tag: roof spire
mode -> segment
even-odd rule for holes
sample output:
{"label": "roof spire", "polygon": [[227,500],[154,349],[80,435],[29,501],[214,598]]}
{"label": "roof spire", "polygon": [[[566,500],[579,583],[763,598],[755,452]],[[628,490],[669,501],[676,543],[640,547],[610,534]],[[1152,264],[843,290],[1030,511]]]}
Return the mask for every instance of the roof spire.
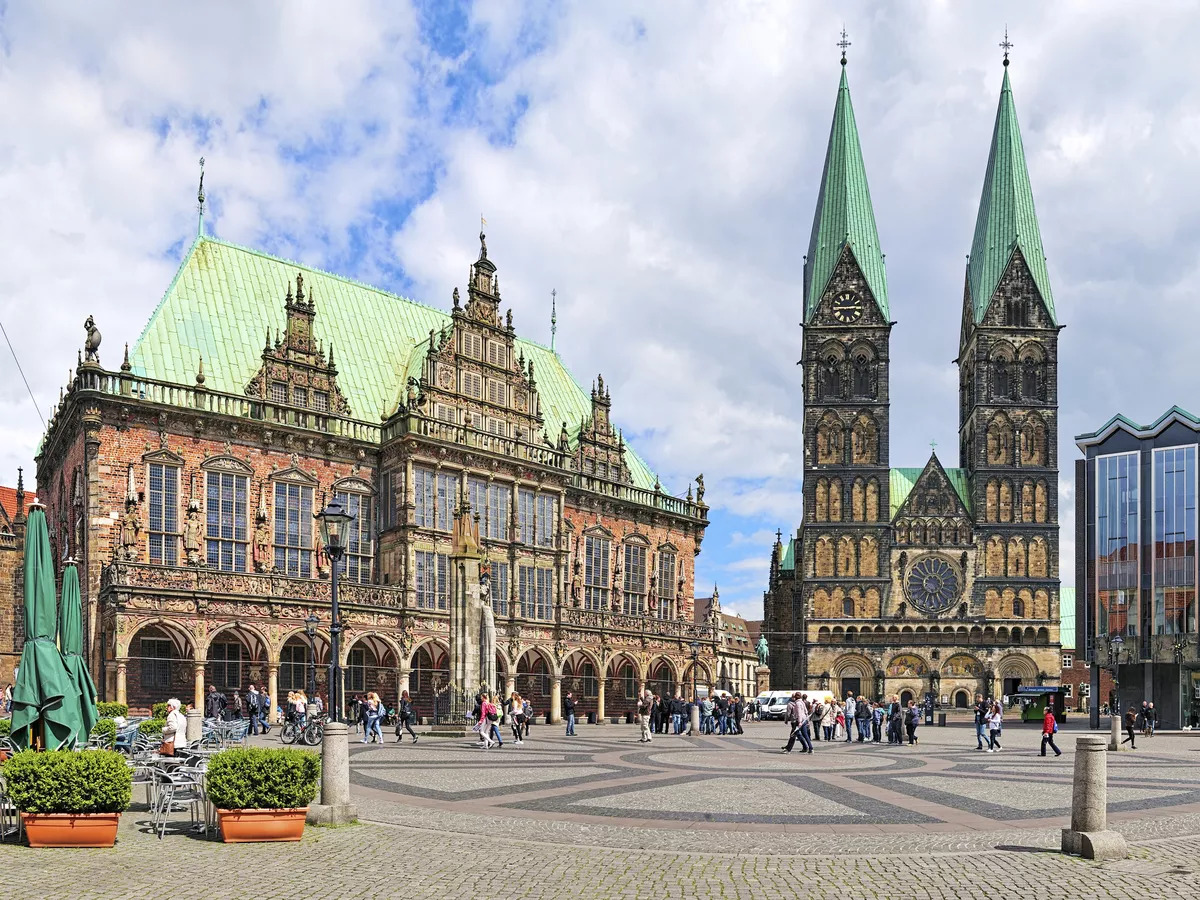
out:
{"label": "roof spire", "polygon": [[998,45],[1004,51],[1003,60],[1003,66],[1007,68],[1009,64],[1009,52],[1014,45],[1008,40],[1007,24],[1005,27],[1004,40]]}
{"label": "roof spire", "polygon": [[886,277],[845,67],[843,66],[804,272],[805,322],[813,316],[845,248],[849,247],[873,297],[886,321],[889,317]]}
{"label": "roof spire", "polygon": [[203,236],[204,232],[203,222],[204,216],[205,197],[204,184],[204,172],[205,160],[202,156],[199,160],[200,173],[199,186],[197,197],[198,205],[198,217],[197,236]]}
{"label": "roof spire", "polygon": [[846,50],[852,44],[848,40],[847,33],[843,24],[841,32],[841,38],[837,45],[841,50],[841,58],[840,62],[843,67],[847,65]]}
{"label": "roof spire", "polygon": [[1004,72],[989,155],[968,264],[967,284],[971,299],[975,323],[981,322],[1015,253],[1019,250],[1030,273],[1052,322],[1057,322],[1042,240],[1007,66]]}
{"label": "roof spire", "polygon": [[553,354],[555,350],[556,324],[556,289],[552,289],[551,293],[552,295],[551,335],[550,348]]}

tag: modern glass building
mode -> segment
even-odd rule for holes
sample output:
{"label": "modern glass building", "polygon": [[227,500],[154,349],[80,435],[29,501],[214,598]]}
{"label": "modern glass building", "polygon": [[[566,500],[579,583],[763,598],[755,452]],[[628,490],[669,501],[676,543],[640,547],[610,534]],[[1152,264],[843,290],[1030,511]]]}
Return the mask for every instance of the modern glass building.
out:
{"label": "modern glass building", "polygon": [[1076,646],[1091,666],[1092,720],[1097,726],[1099,706],[1116,698],[1100,695],[1100,673],[1105,669],[1113,676],[1122,711],[1150,700],[1159,711],[1160,727],[1200,726],[1200,628],[1197,605],[1197,448],[1200,443],[1200,419],[1174,406],[1152,424],[1143,427],[1118,414],[1096,432],[1077,436],[1076,441],[1085,458],[1076,461]]}

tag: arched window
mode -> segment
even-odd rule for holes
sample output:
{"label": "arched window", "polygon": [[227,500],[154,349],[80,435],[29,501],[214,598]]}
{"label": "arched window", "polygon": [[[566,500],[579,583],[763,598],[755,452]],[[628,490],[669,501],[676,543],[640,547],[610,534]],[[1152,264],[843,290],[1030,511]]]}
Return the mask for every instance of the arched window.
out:
{"label": "arched window", "polygon": [[829,497],[829,521],[836,522],[842,522],[842,482],[840,478],[834,478],[830,480]]}
{"label": "arched window", "polygon": [[815,520],[819,522],[829,521],[829,485],[826,479],[821,478],[817,482],[815,492]]}
{"label": "arched window", "polygon": [[860,351],[854,358],[852,366],[852,395],[859,397],[873,397],[875,393],[873,383],[871,360],[865,351]]}
{"label": "arched window", "polygon": [[853,482],[852,489],[852,521],[861,522],[865,520],[865,483],[862,478],[858,478]]}
{"label": "arched window", "polygon": [[854,601],[850,598],[845,598],[842,603],[842,612],[845,617],[854,617]]}
{"label": "arched window", "polygon": [[1026,422],[1021,434],[1021,464],[1028,466],[1046,466],[1047,452],[1047,430],[1045,425],[1039,417],[1031,416]]}
{"label": "arched window", "polygon": [[823,419],[817,430],[817,464],[838,464],[843,462],[843,427],[840,421],[834,416],[830,414]]}
{"label": "arched window", "polygon": [[879,521],[879,484],[877,479],[873,478],[868,481],[866,497],[866,521],[871,522]]}
{"label": "arched window", "polygon": [[1021,391],[1023,398],[1036,400],[1040,398],[1040,381],[1037,362],[1032,357],[1026,357],[1022,362]]}
{"label": "arched window", "polygon": [[819,387],[819,394],[822,399],[833,399],[840,398],[842,393],[841,388],[840,361],[835,354],[830,353],[820,362]]}
{"label": "arched window", "polygon": [[878,445],[878,430],[873,419],[864,413],[859,415],[854,424],[852,436],[852,462],[857,465],[874,465],[877,459]]}
{"label": "arched window", "polygon": [[1026,320],[1026,304],[1022,298],[1011,298],[1006,306],[1006,325],[1014,327],[1024,327]]}
{"label": "arched window", "polygon": [[1008,359],[1000,358],[995,361],[993,375],[993,398],[1000,398],[1005,399],[1009,398],[1011,391],[1010,366]]}
{"label": "arched window", "polygon": [[839,541],[837,560],[837,571],[838,577],[854,577],[856,573],[856,562],[855,543],[853,538],[849,536],[842,536]]}
{"label": "arched window", "polygon": [[1011,424],[1005,415],[1000,414],[993,419],[987,428],[987,464],[992,465],[1011,465],[1013,457],[1013,433]]}
{"label": "arched window", "polygon": [[1014,618],[1023,618],[1025,615],[1025,604],[1020,598],[1012,600],[1012,614]]}

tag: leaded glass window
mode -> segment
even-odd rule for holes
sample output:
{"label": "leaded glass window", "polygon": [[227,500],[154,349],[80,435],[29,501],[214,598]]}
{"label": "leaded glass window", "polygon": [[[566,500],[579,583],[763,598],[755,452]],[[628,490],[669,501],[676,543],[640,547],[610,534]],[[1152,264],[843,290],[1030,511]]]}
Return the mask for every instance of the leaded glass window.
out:
{"label": "leaded glass window", "polygon": [[179,471],[178,466],[150,463],[148,474],[148,492],[149,558],[151,563],[173,566],[177,564],[178,537]]}
{"label": "leaded glass window", "polygon": [[312,541],[313,513],[312,509],[313,487],[277,481],[274,491],[274,521],[275,569],[292,577],[312,577]]}
{"label": "leaded glass window", "polygon": [[610,578],[610,562],[611,542],[606,538],[586,536],[584,550],[584,607],[591,610],[607,609],[609,605]]}
{"label": "leaded glass window", "polygon": [[225,571],[246,571],[248,476],[229,473],[207,472],[206,477],[206,556],[208,567]]}

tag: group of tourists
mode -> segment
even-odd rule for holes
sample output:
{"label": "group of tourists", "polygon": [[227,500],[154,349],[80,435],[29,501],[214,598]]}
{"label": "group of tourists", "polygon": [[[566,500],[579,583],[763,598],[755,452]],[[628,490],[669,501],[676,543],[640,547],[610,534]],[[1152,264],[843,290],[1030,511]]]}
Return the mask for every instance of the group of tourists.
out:
{"label": "group of tourists", "polygon": [[918,744],[917,729],[921,722],[921,710],[912,699],[905,705],[896,694],[886,704],[869,700],[860,695],[848,694],[844,703],[814,695],[811,699],[806,692],[793,692],[785,713],[785,720],[791,727],[788,743],[780,750],[792,753],[798,740],[804,753],[812,753],[814,741],[858,743],[881,743],[885,735],[889,744],[903,745],[906,737],[909,746]]}
{"label": "group of tourists", "polygon": [[651,742],[653,735],[672,733],[679,735],[692,733],[691,721],[693,708],[699,708],[699,733],[710,735],[744,735],[742,721],[748,714],[747,702],[740,696],[722,692],[712,696],[686,701],[678,691],[672,698],[665,698],[648,690],[638,697],[636,712],[641,729],[640,742]]}
{"label": "group of tourists", "polygon": [[205,718],[227,721],[250,718],[250,734],[268,734],[270,730],[269,718],[271,709],[271,699],[265,691],[259,691],[254,683],[250,683],[244,697],[238,690],[234,690],[228,698],[213,685],[209,685],[204,701],[203,710]]}
{"label": "group of tourists", "polygon": [[[501,703],[497,695],[481,692],[475,696],[475,705],[471,715],[473,730],[479,737],[478,745],[480,749],[489,750],[493,747],[502,748],[505,744],[499,727],[505,724],[510,726],[514,745],[520,746],[528,739],[530,726],[534,717],[531,702],[515,691]],[[571,711],[568,720],[568,734],[573,734],[574,718],[573,697],[569,692],[564,700],[564,709],[569,702]]]}

